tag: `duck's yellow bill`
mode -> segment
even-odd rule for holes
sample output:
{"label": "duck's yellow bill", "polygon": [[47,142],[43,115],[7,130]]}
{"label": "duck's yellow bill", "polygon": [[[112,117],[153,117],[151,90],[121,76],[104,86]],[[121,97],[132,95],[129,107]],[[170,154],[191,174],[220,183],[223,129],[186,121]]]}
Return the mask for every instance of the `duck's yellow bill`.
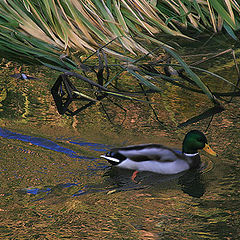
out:
{"label": "duck's yellow bill", "polygon": [[202,149],[211,155],[216,156],[217,156],[216,152],[213,151],[208,144],[205,144],[205,147]]}

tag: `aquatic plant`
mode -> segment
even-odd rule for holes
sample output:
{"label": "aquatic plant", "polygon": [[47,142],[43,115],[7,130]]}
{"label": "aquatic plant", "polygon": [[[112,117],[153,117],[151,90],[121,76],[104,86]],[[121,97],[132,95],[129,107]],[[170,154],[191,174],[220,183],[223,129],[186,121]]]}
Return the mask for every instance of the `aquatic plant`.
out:
{"label": "aquatic plant", "polygon": [[237,38],[234,33],[240,26],[239,21],[240,6],[235,0],[224,0],[222,5],[219,1],[208,1],[204,0],[200,1],[147,1],[143,0],[123,1],[111,0],[113,1],[93,0],[84,1],[82,0],[69,0],[65,1],[57,0],[45,0],[41,1],[35,0],[9,0],[0,2],[0,39],[1,53],[6,56],[10,55],[11,57],[44,62],[52,62],[58,66],[63,66],[63,60],[72,70],[76,67],[73,62],[64,58],[65,54],[70,57],[77,51],[82,53],[93,52],[101,46],[118,37],[118,41],[114,41],[115,47],[122,47],[132,53],[142,52],[146,54],[148,50],[136,41],[136,37],[143,39],[148,39],[151,43],[164,44],[159,39],[156,34],[162,32],[175,36],[190,38],[187,34],[183,34],[184,28],[190,27],[198,31],[211,30],[215,32],[225,29],[232,37]]}
{"label": "aquatic plant", "polygon": [[[149,50],[146,46],[144,41],[148,41],[149,45],[155,45],[159,49],[174,58],[186,74],[191,83],[201,89],[215,105],[219,104],[214,95],[204,83],[172,48],[160,40],[157,34],[161,32],[175,36],[192,39],[187,33],[183,33],[187,27],[197,31],[212,30],[216,32],[224,28],[233,38],[237,39],[234,31],[240,30],[239,18],[240,8],[238,3],[233,0],[217,1],[155,1],[135,0],[131,1],[75,0],[45,0],[41,1],[35,0],[9,0],[0,2],[0,55],[22,62],[41,64],[62,72],[67,76],[72,76],[87,82],[92,86],[97,87],[97,91],[101,90],[103,94],[134,100],[134,97],[128,96],[120,91],[109,88],[122,72],[126,72],[135,78],[139,84],[145,86],[152,91],[160,92],[159,78],[167,80],[167,76],[156,70],[157,64],[153,66],[149,63],[149,59],[156,61],[156,55],[155,50]],[[104,70],[108,72],[110,66],[106,61],[109,54],[124,63],[120,72],[110,79],[103,79],[102,75]],[[92,80],[82,74],[87,66],[84,62],[84,54],[91,52],[91,56],[97,56],[99,63],[96,71],[92,65],[92,72],[97,73],[96,78]],[[75,95],[94,102],[92,97],[75,90]],[[141,71],[145,67],[145,73],[152,78],[143,76],[138,70],[140,66]],[[142,58],[147,62],[142,64]],[[170,64],[163,61],[162,64]],[[152,70],[156,72],[154,77]],[[142,57],[138,57],[140,52]],[[175,84],[177,82],[169,81]]]}

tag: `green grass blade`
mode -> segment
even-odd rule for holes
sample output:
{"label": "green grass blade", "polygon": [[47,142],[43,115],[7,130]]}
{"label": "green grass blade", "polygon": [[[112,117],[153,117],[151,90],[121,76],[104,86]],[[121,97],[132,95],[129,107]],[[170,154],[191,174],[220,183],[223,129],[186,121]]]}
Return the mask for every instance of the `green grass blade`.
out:
{"label": "green grass blade", "polygon": [[173,58],[177,60],[184,69],[186,72],[191,78],[202,90],[215,105],[216,103],[216,99],[214,95],[212,94],[208,88],[201,80],[190,68],[181,58],[181,57],[172,50],[169,48],[163,45],[162,48],[168,52]]}
{"label": "green grass blade", "polygon": [[238,30],[240,26],[240,25],[235,23],[232,19],[230,15],[225,9],[223,6],[224,5],[220,3],[219,0],[210,0],[208,1],[212,4],[211,5],[224,20],[230,25],[233,30]]}
{"label": "green grass blade", "polygon": [[127,68],[126,70],[139,80],[142,84],[153,90],[160,92],[161,92],[161,89],[146,79],[139,74],[134,71],[131,69]]}

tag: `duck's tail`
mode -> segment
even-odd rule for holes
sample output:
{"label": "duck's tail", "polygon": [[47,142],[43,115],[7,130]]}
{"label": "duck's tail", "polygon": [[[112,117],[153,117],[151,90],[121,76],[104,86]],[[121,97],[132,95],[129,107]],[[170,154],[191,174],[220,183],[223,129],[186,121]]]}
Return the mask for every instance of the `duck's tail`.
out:
{"label": "duck's tail", "polygon": [[105,159],[110,163],[114,165],[118,164],[119,162],[120,164],[120,160],[116,158],[107,156],[105,155],[101,155],[100,157]]}
{"label": "duck's tail", "polygon": [[107,153],[104,155],[99,156],[107,160],[110,164],[114,165],[118,165],[120,163],[124,160],[126,159],[126,157],[118,152],[111,151]]}

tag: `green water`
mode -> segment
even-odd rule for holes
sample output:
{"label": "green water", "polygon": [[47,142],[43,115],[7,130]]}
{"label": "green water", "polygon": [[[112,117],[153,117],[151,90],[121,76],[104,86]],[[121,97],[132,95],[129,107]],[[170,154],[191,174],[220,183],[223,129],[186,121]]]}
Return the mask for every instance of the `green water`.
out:
{"label": "green water", "polygon": [[[15,72],[19,65],[5,61],[1,65],[0,128],[6,131],[4,136],[0,137],[1,160],[0,171],[0,239],[7,239],[206,239],[239,239],[240,200],[239,177],[239,98],[234,98],[230,104],[223,103],[226,110],[214,117],[206,134],[211,147],[218,153],[218,158],[201,153],[202,159],[206,167],[200,172],[191,172],[181,176],[165,177],[149,173],[139,173],[136,179],[138,183],[133,183],[130,179],[132,172],[110,168],[108,163],[98,157],[113,146],[153,142],[181,148],[181,142],[186,132],[191,129],[205,130],[211,120],[207,119],[179,130],[176,126],[212,106],[206,96],[191,93],[166,83],[163,94],[151,96],[151,101],[156,102],[154,107],[162,124],[157,121],[152,111],[147,104],[116,100],[126,111],[104,100],[103,102],[105,109],[98,103],[75,117],[61,116],[57,112],[49,90],[57,78],[59,74],[44,68],[23,66],[22,71],[40,79],[38,80],[22,80],[8,77]],[[219,74],[234,82],[237,77],[233,67],[226,64]],[[206,80],[213,90],[227,90],[224,83]]]}

